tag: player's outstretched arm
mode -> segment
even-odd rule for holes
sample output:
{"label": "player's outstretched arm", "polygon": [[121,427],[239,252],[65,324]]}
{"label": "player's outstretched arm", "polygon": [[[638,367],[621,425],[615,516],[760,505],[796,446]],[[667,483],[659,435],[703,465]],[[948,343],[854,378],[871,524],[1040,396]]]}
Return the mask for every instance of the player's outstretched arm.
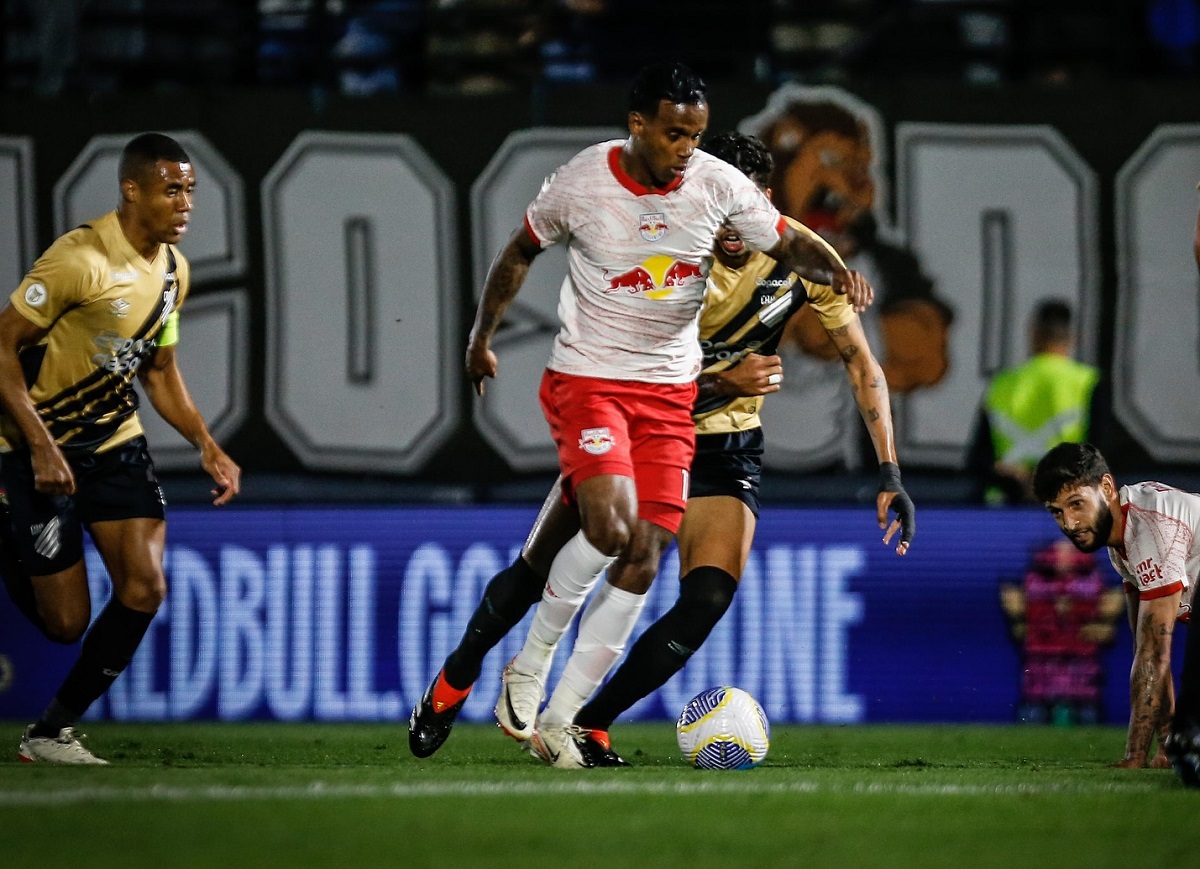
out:
{"label": "player's outstretched arm", "polygon": [[499,362],[490,347],[490,341],[502,321],[504,313],[525,281],[531,262],[542,251],[523,227],[519,227],[493,261],[489,269],[468,342],[465,361],[466,373],[479,395],[484,395],[484,377],[495,378]]}
{"label": "player's outstretched arm", "polygon": [[[881,482],[877,500],[877,517],[880,529],[885,529],[884,543],[888,544],[899,530],[900,538],[895,549],[898,556],[906,553],[915,534],[915,506],[901,484],[896,454],[888,388],[882,369],[872,352],[860,321],[856,318],[844,326],[825,330],[844,363],[856,404],[869,432],[880,467]],[[896,512],[896,518],[888,522],[888,511]]]}
{"label": "player's outstretched arm", "polygon": [[1173,695],[1170,685],[1172,674],[1170,669],[1171,639],[1180,599],[1180,591],[1163,597],[1140,601],[1137,609],[1134,658],[1130,673],[1130,695],[1131,711],[1124,759],[1113,765],[1117,768],[1146,768],[1152,740],[1173,713],[1171,706]]}
{"label": "player's outstretched arm", "polygon": [[201,465],[214,481],[214,504],[219,506],[229,502],[240,490],[241,469],[213,439],[187,388],[177,364],[176,347],[172,345],[157,348],[152,356],[139,370],[139,378],[155,411],[200,452]]}
{"label": "player's outstretched arm", "polygon": [[801,277],[814,283],[830,285],[836,293],[845,295],[856,312],[860,313],[872,304],[875,292],[866,278],[859,273],[846,268],[832,248],[818,237],[800,233],[793,227],[788,225],[778,243],[767,254],[787,266]]}

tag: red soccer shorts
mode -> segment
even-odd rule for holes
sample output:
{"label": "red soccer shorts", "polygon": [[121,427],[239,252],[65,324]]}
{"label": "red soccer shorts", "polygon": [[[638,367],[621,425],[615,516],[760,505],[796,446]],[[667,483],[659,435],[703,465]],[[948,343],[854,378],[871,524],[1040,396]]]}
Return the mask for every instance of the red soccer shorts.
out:
{"label": "red soccer shorts", "polygon": [[571,499],[574,487],[594,476],[609,474],[633,477],[638,493],[639,517],[676,533],[686,506],[689,470],[695,449],[695,432],[691,414],[696,392],[696,383],[660,384],[590,378],[547,370],[543,376],[539,398],[557,448],[563,479],[564,498]]}

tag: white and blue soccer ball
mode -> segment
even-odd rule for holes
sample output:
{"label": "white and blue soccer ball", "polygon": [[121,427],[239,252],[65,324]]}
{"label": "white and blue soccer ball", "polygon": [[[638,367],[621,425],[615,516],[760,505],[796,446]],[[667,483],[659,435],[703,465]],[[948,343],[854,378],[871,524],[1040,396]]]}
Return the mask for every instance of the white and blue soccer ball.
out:
{"label": "white and blue soccer ball", "polygon": [[761,705],[744,690],[728,686],[711,688],[699,694],[686,704],[677,722],[677,740],[683,756],[692,766],[702,769],[739,770],[754,768],[767,757],[770,742],[769,723]]}

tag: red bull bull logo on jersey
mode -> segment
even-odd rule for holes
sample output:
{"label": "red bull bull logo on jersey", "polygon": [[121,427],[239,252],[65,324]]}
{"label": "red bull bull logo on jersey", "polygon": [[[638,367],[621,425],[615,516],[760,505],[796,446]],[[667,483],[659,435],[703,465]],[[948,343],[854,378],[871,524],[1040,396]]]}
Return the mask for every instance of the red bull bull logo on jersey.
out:
{"label": "red bull bull logo on jersey", "polygon": [[648,213],[640,215],[639,231],[644,240],[652,242],[657,241],[666,236],[668,230],[664,214],[660,212]]}
{"label": "red bull bull logo on jersey", "polygon": [[582,429],[578,445],[586,452],[593,455],[601,455],[611,450],[615,444],[615,440],[608,427]]}
{"label": "red bull bull logo on jersey", "polygon": [[641,264],[627,271],[612,277],[605,275],[609,282],[605,293],[624,292],[630,295],[640,294],[652,299],[665,299],[672,295],[674,289],[705,279],[706,275],[699,265],[679,261],[664,255],[657,255],[647,259]]}

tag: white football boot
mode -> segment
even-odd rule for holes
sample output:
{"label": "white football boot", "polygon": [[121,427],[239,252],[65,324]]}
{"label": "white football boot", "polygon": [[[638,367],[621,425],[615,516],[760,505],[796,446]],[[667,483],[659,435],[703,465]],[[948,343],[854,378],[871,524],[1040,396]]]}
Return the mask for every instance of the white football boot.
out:
{"label": "white football boot", "polygon": [[543,685],[544,677],[537,674],[519,672],[513,668],[515,659],[507,664],[502,674],[502,688],[494,711],[497,722],[507,735],[520,742],[526,742],[533,736],[536,718],[542,702],[544,690]]}
{"label": "white football boot", "polygon": [[31,735],[34,725],[29,725],[26,729],[19,745],[19,759],[23,762],[45,762],[57,764],[88,765],[109,765],[108,761],[97,757],[80,743],[83,734],[76,735],[73,727],[62,728],[56,737],[36,737]]}
{"label": "white football boot", "polygon": [[559,721],[539,720],[530,742],[530,752],[552,766],[561,769],[584,769],[589,767],[580,751],[579,742],[584,736],[584,730],[575,725]]}

